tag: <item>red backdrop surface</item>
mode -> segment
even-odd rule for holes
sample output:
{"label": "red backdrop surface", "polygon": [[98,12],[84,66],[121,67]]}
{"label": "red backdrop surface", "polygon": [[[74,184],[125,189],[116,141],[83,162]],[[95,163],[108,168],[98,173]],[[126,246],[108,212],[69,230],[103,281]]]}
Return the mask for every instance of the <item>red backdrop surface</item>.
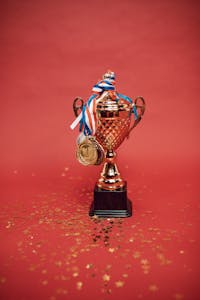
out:
{"label": "red backdrop surface", "polygon": [[[165,1],[117,1],[56,1],[8,0],[0,3],[1,27],[0,59],[1,77],[1,150],[0,172],[1,182],[1,263],[0,286],[2,299],[122,299],[198,299],[199,288],[198,284],[199,270],[198,254],[199,204],[199,185],[198,181],[199,163],[199,74],[199,1]],[[108,68],[117,74],[117,90],[130,97],[141,95],[146,99],[147,107],[143,120],[118,151],[118,162],[122,175],[128,182],[128,194],[133,203],[134,216],[128,219],[102,220],[88,218],[88,212],[94,185],[101,167],[83,167],[75,160],[75,142],[78,132],[69,130],[69,126],[74,119],[72,111],[72,101],[77,95],[87,100],[91,93],[91,88]]]}

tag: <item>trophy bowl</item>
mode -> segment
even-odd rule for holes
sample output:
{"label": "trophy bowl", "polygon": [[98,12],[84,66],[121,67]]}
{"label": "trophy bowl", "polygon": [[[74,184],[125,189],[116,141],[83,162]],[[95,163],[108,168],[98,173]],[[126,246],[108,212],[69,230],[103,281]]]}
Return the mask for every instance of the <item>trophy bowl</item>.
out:
{"label": "trophy bowl", "polygon": [[127,103],[122,99],[112,98],[109,92],[107,92],[98,103],[96,109],[97,113],[98,125],[95,136],[97,141],[103,148],[105,152],[105,161],[103,170],[97,184],[99,188],[111,191],[117,190],[123,187],[125,183],[121,178],[115,162],[115,158],[116,154],[114,151],[119,147],[127,136],[128,135],[131,121],[132,103]]}

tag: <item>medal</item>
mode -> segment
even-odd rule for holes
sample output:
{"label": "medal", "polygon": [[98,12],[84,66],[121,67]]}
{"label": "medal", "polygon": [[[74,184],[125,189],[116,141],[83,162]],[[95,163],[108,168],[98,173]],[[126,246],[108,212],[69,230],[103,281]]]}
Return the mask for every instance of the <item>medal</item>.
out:
{"label": "medal", "polygon": [[100,165],[104,158],[104,152],[102,148],[95,139],[94,137],[89,136],[85,136],[85,138],[83,140],[83,136],[76,141],[78,142],[76,156],[80,163],[87,166],[88,165]]}

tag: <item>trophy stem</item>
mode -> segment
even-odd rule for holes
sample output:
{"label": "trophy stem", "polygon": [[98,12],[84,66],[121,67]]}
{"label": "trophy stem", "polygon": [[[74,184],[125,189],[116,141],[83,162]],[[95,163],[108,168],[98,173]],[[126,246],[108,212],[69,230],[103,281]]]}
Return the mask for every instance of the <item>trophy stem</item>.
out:
{"label": "trophy stem", "polygon": [[99,217],[109,218],[124,217],[130,217],[132,214],[132,206],[131,202],[127,197],[127,186],[126,182],[121,179],[120,174],[117,168],[115,161],[115,154],[113,150],[108,150],[106,154],[105,164],[104,165],[103,170],[99,179],[94,189],[94,200],[91,205],[89,213],[90,217],[95,215]]}
{"label": "trophy stem", "polygon": [[124,185],[125,187],[125,183],[122,179],[119,172],[116,164],[115,161],[116,154],[113,149],[109,149],[111,150],[107,150],[105,161],[104,165],[103,170],[97,183],[97,186],[103,190],[112,191],[123,189]]}

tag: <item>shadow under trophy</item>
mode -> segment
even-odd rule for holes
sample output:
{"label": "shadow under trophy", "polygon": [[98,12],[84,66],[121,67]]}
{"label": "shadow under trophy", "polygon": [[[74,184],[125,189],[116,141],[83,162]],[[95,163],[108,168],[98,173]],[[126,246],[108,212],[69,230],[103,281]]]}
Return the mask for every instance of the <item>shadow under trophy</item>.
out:
{"label": "shadow under trophy", "polygon": [[[102,92],[96,95],[85,104],[82,99],[78,97],[74,100],[73,107],[76,118],[77,116],[76,123],[80,121],[80,131],[84,130],[80,135],[77,141],[77,159],[84,165],[98,165],[104,163],[103,169],[97,182],[94,189],[94,199],[91,205],[89,213],[90,216],[107,217],[128,217],[132,215],[132,207],[131,202],[127,197],[127,183],[122,178],[116,164],[116,150],[129,135],[132,130],[140,121],[145,110],[145,103],[144,98],[139,96],[133,101],[128,97],[116,92],[114,87],[114,90],[102,90]],[[92,122],[92,117],[94,118],[95,124],[95,129],[91,135],[91,132],[83,129]],[[90,107],[92,101],[92,113],[90,113]],[[102,80],[106,81],[108,78],[105,79],[105,74]],[[134,114],[134,120],[132,125],[132,117]],[[73,125],[70,126],[73,130]]]}

